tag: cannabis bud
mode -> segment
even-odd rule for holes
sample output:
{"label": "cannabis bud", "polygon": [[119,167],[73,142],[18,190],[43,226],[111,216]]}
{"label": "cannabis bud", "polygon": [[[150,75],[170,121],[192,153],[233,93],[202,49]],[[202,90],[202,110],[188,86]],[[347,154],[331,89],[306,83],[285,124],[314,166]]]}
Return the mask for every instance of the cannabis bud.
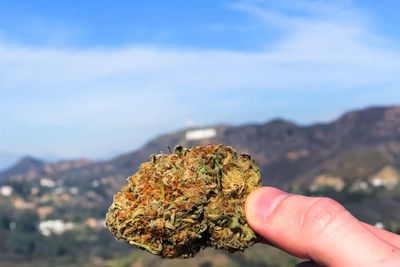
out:
{"label": "cannabis bud", "polygon": [[220,145],[210,145],[206,146],[196,146],[189,150],[180,146],[176,147],[173,153],[168,154],[151,155],[150,162],[142,163],[138,172],[127,179],[127,184],[114,196],[114,200],[106,215],[106,223],[109,230],[118,238],[158,255],[170,258],[186,258],[194,256],[199,250],[205,247],[211,247],[223,249],[229,252],[243,250],[258,241],[259,237],[250,227],[245,220],[244,203],[248,194],[260,186],[260,173],[258,168],[248,155],[237,155],[231,147]]}

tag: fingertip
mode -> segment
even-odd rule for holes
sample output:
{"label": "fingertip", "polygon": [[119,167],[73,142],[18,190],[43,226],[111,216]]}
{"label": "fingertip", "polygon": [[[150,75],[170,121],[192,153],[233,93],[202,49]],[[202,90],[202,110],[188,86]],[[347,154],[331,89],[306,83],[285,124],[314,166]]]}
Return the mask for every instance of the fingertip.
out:
{"label": "fingertip", "polygon": [[[356,263],[378,262],[385,258],[394,257],[388,254],[394,247],[374,235],[338,203],[332,199],[307,197],[298,195],[292,195],[271,187],[262,187],[249,194],[245,206],[246,218],[251,227],[271,244],[286,251],[291,254],[298,257],[312,259],[316,262],[324,265],[345,266],[357,266]],[[342,255],[338,259],[337,255]]]}
{"label": "fingertip", "polygon": [[273,211],[280,202],[290,194],[272,187],[262,187],[250,193],[247,198],[245,206],[246,218],[251,227],[262,235],[262,227],[266,219]]}

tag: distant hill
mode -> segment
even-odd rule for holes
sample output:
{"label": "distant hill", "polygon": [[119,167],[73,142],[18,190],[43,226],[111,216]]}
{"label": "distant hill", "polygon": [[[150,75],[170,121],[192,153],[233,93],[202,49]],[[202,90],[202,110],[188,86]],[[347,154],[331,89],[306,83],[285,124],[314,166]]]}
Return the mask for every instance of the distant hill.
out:
{"label": "distant hill", "polygon": [[150,141],[140,149],[134,152],[122,155],[111,160],[99,162],[79,161],[63,162],[64,167],[57,167],[62,163],[45,164],[41,161],[31,158],[25,158],[11,168],[0,173],[0,181],[4,181],[17,174],[20,179],[33,179],[45,176],[56,179],[71,180],[95,179],[104,176],[115,176],[123,182],[125,177],[135,172],[142,161],[147,161],[150,154],[163,152],[168,154],[168,147],[172,148],[179,144],[189,147],[200,144],[217,143],[222,143],[233,147],[240,152],[250,154],[260,167],[264,184],[282,187],[297,183],[312,183],[313,178],[323,173],[342,177],[346,179],[360,179],[365,178],[387,165],[393,166],[397,170],[400,166],[400,107],[376,107],[347,113],[331,123],[300,126],[286,120],[275,120],[262,124],[252,124],[235,127],[231,126],[222,126],[210,127],[216,130],[216,135],[210,138],[194,140],[187,140],[186,133],[191,130],[184,130],[158,137]]}
{"label": "distant hill", "polygon": [[58,175],[62,174],[65,171],[70,171],[91,164],[91,161],[83,159],[78,160],[62,161],[55,163],[46,163],[39,159],[32,157],[28,156],[23,158],[19,161],[13,166],[0,173],[0,182],[4,182],[9,180],[18,181],[27,181],[36,180],[42,178],[51,178],[57,180]]}
{"label": "distant hill", "polygon": [[300,126],[288,121],[276,120],[260,125],[253,124],[236,127],[223,126],[215,127],[217,135],[213,138],[197,140],[188,140],[184,137],[187,131],[182,131],[172,134],[159,137],[151,141],[139,150],[119,157],[110,162],[120,170],[125,170],[128,174],[135,170],[139,163],[147,159],[150,154],[157,153],[161,150],[167,153],[167,146],[173,147],[178,144],[190,147],[197,144],[218,143],[230,145],[239,151],[252,155],[260,167],[264,184],[279,186],[289,185],[295,181],[310,183],[314,177],[321,173],[339,175],[346,179],[364,178],[387,165],[393,165],[397,170],[400,165],[400,107],[379,107],[346,113],[337,120],[331,123],[306,126]]}
{"label": "distant hill", "polygon": [[[346,113],[335,121],[328,123],[303,126],[284,120],[275,120],[262,124],[251,124],[239,126],[217,126],[198,129],[187,129],[157,137],[136,151],[122,155],[108,161],[94,162],[83,160],[67,161],[49,164],[33,158],[25,158],[9,169],[0,173],[0,182],[13,181],[32,181],[48,178],[66,185],[78,187],[83,191],[91,189],[91,184],[100,181],[105,187],[102,198],[97,199],[98,205],[108,205],[113,194],[124,184],[126,177],[136,172],[140,163],[148,160],[152,153],[169,153],[169,148],[173,149],[178,144],[188,147],[201,144],[222,143],[234,147],[238,152],[250,154],[260,168],[264,185],[270,185],[294,192],[314,191],[327,186],[337,190],[351,187],[353,191],[366,187],[359,182],[368,182],[370,186],[377,182],[384,183],[375,179],[382,173],[393,175],[396,177],[385,177],[384,181],[397,182],[400,165],[400,106],[392,107],[375,107]],[[375,213],[360,211],[359,217],[377,220],[383,216],[381,210]],[[395,206],[400,204],[388,195],[382,205]],[[373,199],[369,197],[366,201],[372,205]],[[354,206],[357,214],[358,206]]]}
{"label": "distant hill", "polygon": [[30,171],[34,171],[35,172],[43,168],[44,164],[44,162],[38,159],[32,158],[34,157],[28,157],[28,156],[23,158],[10,168],[0,173],[0,182],[8,180],[9,178],[17,175],[21,175],[26,176]]}

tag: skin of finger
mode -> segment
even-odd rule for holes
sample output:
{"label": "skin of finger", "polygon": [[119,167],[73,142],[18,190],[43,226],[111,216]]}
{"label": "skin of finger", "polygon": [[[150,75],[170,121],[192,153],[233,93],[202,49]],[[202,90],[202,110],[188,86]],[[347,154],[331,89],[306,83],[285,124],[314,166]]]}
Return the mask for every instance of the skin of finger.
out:
{"label": "skin of finger", "polygon": [[366,228],[374,234],[383,240],[398,248],[400,248],[400,235],[395,234],[391,232],[373,226],[365,223],[363,223]]}
{"label": "skin of finger", "polygon": [[298,257],[313,259],[321,265],[332,266],[360,266],[363,262],[369,264],[373,263],[390,266],[390,262],[395,259],[400,259],[399,251],[373,234],[340,205],[334,201],[326,198],[313,198],[295,195],[290,195],[282,199],[268,217],[261,221],[254,217],[253,207],[261,203],[253,203],[262,199],[256,194],[277,194],[277,189],[264,187],[251,194],[246,203],[246,213],[248,221],[252,228],[274,245]]}

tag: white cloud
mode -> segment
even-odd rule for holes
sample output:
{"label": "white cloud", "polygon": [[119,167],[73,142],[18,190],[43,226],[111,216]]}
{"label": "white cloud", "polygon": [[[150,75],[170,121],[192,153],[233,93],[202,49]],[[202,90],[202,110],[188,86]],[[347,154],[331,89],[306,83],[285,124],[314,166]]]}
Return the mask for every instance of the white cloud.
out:
{"label": "white cloud", "polygon": [[[202,118],[204,123],[214,123],[220,120],[237,121],[225,114],[221,115],[209,110],[212,100],[217,102],[221,110],[231,109],[233,105],[229,95],[242,94],[244,109],[252,109],[252,103],[257,100],[252,94],[265,95],[265,106],[272,105],[272,100],[266,96],[270,93],[283,98],[299,92],[306,94],[342,92],[362,95],[365,88],[385,88],[388,102],[393,101],[396,89],[400,84],[400,49],[369,30],[370,22],[350,6],[330,6],[319,2],[309,5],[299,1],[295,2],[290,1],[290,5],[268,6],[247,2],[231,5],[231,7],[261,19],[266,27],[279,27],[284,35],[263,51],[248,52],[217,50],[176,49],[153,46],[135,46],[118,48],[68,49],[44,48],[10,45],[4,42],[0,46],[0,119],[4,120],[15,128],[25,126],[29,129],[49,129],[50,133],[56,127],[64,127],[67,131],[73,129],[84,129],[69,139],[45,137],[48,142],[44,153],[56,153],[74,157],[85,150],[88,155],[114,150],[131,149],[127,145],[131,141],[134,147],[160,132],[182,127],[189,112]],[[40,150],[43,144],[29,143],[25,140],[19,147],[20,151],[26,148]],[[296,112],[293,119],[301,121],[307,120],[301,112]],[[113,134],[120,140],[118,144],[107,142]],[[16,146],[4,140],[0,145],[9,149]],[[290,8],[299,12],[297,16],[287,14]],[[75,146],[68,143],[79,139],[81,143]],[[263,121],[268,118],[249,118],[249,120]],[[10,129],[4,136],[10,138],[13,134]],[[370,104],[374,99],[366,99],[362,104]],[[99,146],[98,142],[103,142],[104,147]]]}

